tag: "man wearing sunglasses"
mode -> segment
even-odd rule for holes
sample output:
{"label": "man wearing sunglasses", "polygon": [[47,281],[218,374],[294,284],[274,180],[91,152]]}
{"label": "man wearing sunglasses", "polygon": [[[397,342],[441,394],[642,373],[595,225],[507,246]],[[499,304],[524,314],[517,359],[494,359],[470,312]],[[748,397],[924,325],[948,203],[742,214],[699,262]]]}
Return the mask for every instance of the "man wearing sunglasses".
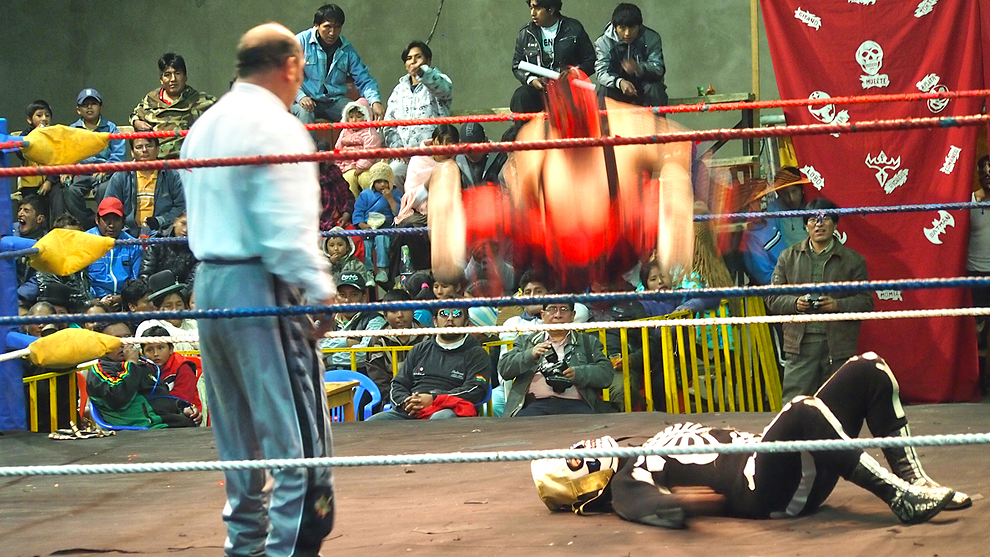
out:
{"label": "man wearing sunglasses", "polygon": [[[488,394],[490,373],[490,358],[477,339],[464,333],[438,334],[434,339],[419,343],[412,348],[392,382],[389,397],[392,408],[371,417],[370,420],[439,419],[476,415],[475,405],[484,401]],[[465,327],[468,322],[467,309],[438,309],[435,315],[436,327]]]}
{"label": "man wearing sunglasses", "polygon": [[[576,331],[546,330],[521,336],[507,355],[500,360],[497,371],[504,380],[514,380],[507,397],[503,416],[530,416],[560,414],[592,413],[608,411],[602,399],[602,389],[609,387],[613,374],[612,365],[605,356],[603,347],[597,336]],[[543,305],[542,319],[545,324],[571,323],[574,319],[574,306],[570,303],[554,303]]]}

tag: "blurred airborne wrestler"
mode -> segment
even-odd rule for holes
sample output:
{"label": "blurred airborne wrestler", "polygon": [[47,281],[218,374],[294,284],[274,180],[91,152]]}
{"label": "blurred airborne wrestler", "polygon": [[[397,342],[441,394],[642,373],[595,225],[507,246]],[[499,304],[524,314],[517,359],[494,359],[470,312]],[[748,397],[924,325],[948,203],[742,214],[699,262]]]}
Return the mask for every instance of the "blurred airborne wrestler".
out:
{"label": "blurred airborne wrestler", "polygon": [[[566,289],[580,290],[594,282],[609,283],[655,249],[664,272],[675,274],[691,268],[693,240],[689,142],[661,144],[517,151],[505,168],[506,190],[494,185],[475,187],[462,192],[455,167],[439,169],[430,183],[430,218],[433,271],[438,276],[463,268],[466,252],[483,243],[511,239],[514,251],[514,263],[520,267],[549,267]],[[644,110],[607,98],[599,100],[585,75],[573,68],[548,84],[548,118],[532,120],[520,129],[517,141],[530,141],[662,134],[672,130],[675,125]]]}

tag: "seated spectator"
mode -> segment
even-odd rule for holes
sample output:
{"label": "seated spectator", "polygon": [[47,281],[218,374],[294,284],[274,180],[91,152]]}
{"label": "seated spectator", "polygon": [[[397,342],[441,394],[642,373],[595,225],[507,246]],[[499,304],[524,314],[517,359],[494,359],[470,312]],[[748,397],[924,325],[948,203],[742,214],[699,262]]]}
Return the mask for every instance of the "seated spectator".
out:
{"label": "seated spectator", "polygon": [[155,307],[149,297],[152,293],[147,280],[140,278],[128,280],[121,291],[121,310],[132,312],[147,312],[154,311]]}
{"label": "seated spectator", "polygon": [[[381,136],[376,128],[367,127],[363,128],[345,128],[341,130],[334,148],[339,151],[381,148],[383,142]],[[363,190],[368,189],[372,181],[367,171],[378,161],[374,159],[358,159],[356,160],[341,160],[336,162],[349,186],[352,195],[357,198]],[[350,102],[345,107],[341,122],[368,122],[372,120],[368,100],[361,98],[356,101]]]}
{"label": "seated spectator", "polygon": [[[145,226],[151,231],[156,231],[172,225],[177,216],[185,212],[185,203],[181,182],[177,171],[167,169],[157,170],[142,170],[130,172],[118,172],[113,175],[106,190],[106,196],[121,199],[125,214],[125,229],[131,236],[138,237]],[[130,140],[132,158],[138,162],[156,160],[158,156],[158,138],[139,138]]]}
{"label": "seated spectator", "polygon": [[[11,199],[20,199],[32,195],[39,195],[47,201],[46,208],[59,203],[52,203],[53,198],[58,198],[59,177],[55,175],[47,176],[29,176],[19,177],[17,183],[17,191]],[[53,112],[48,102],[38,99],[29,104],[26,110],[26,121],[30,125],[21,132],[22,137],[29,135],[36,128],[50,126],[53,122]],[[25,166],[40,166],[36,163],[27,161],[20,150],[14,151]],[[50,214],[46,213],[46,218],[51,218]],[[57,211],[59,207],[54,207]]]}
{"label": "seated spectator", "polygon": [[[99,300],[89,300],[83,313],[87,315],[99,315],[109,313],[108,308]],[[104,327],[105,323],[88,321],[88,322],[83,323],[83,327],[92,331],[101,331]]]}
{"label": "seated spectator", "polygon": [[[812,182],[797,168],[792,166],[780,168],[775,177],[771,187],[772,193],[768,202],[768,212],[800,210],[804,208],[805,200],[804,187]],[[809,236],[806,228],[806,219],[802,217],[775,218],[778,229],[782,232],[785,248],[797,244]]]}
{"label": "seated spectator", "polygon": [[[777,227],[777,219],[768,220],[762,217],[748,218],[745,229],[742,233],[741,245],[742,257],[746,272],[753,285],[766,285],[770,284],[774,267],[780,254],[786,248],[781,231]],[[766,190],[766,182],[762,180],[752,180],[745,194],[750,203],[741,208],[741,211],[754,213],[762,211],[760,198]]]}
{"label": "seated spectator", "polygon": [[[344,271],[335,275],[335,283],[337,287],[336,300],[337,304],[363,304],[368,302],[366,283],[363,272]],[[379,330],[387,323],[380,313],[373,311],[350,311],[333,313],[333,322],[330,330],[337,331],[368,330]],[[321,339],[318,344],[321,349],[348,347],[358,349],[366,347],[370,344],[372,337],[334,337]],[[351,353],[345,351],[325,354],[326,369],[351,369]],[[366,374],[366,352],[357,352],[354,356],[357,370]]]}
{"label": "seated spectator", "polygon": [[664,106],[669,103],[664,82],[665,68],[660,35],[652,29],[644,26],[641,10],[635,4],[621,3],[614,9],[610,22],[595,43],[596,58],[595,67],[600,93],[619,101],[642,106]]}
{"label": "seated spectator", "polygon": [[[400,286],[409,294],[411,299],[418,300],[431,300],[436,298],[433,292],[433,286],[434,281],[432,273],[427,270],[422,271],[417,271],[404,278]],[[423,325],[429,327],[433,325],[432,310],[424,309],[419,309],[414,311],[414,319]]]}
{"label": "seated spectator", "polygon": [[[331,235],[321,239],[322,249],[330,264],[332,273],[355,272],[365,277],[366,273],[365,263],[355,256],[356,246],[352,236],[335,236]],[[329,232],[343,232],[344,228],[336,227]],[[374,281],[369,281],[370,286]]]}
{"label": "seated spectator", "polygon": [[[429,180],[437,167],[453,159],[452,155],[437,155],[427,156],[413,156],[410,161],[400,208],[395,220],[400,227],[417,226],[425,226],[427,221]],[[422,146],[439,145],[449,145],[459,143],[459,132],[455,126],[448,124],[441,124],[435,128],[431,139],[424,141]]]}
{"label": "seated spectator", "polygon": [[[450,116],[450,109],[452,101],[452,83],[450,78],[432,66],[432,51],[429,46],[420,41],[413,41],[402,51],[402,59],[407,73],[403,75],[389,97],[384,120],[423,119]],[[391,126],[383,128],[385,145],[390,148],[415,147],[430,139],[434,128],[429,125]],[[410,159],[395,159],[391,163],[396,185],[403,188]]]}
{"label": "seated spectator", "polygon": [[[394,370],[400,369],[407,356],[408,352],[403,350],[393,353],[389,351],[369,352],[367,356],[367,375],[375,382],[383,396],[383,400],[388,397],[391,382],[395,374]],[[423,328],[424,326],[413,319],[413,310],[388,310],[383,313],[387,323],[381,330]],[[387,335],[373,337],[368,347],[411,347],[429,338],[425,335],[407,335],[401,336]],[[400,289],[388,291],[382,299],[383,302],[408,301],[412,299],[406,291]]]}
{"label": "seated spectator", "polygon": [[[486,152],[459,154],[453,158],[461,172],[461,183],[463,188],[490,183],[498,183],[501,166],[498,162],[498,152],[490,151]],[[489,143],[483,126],[479,123],[469,122],[462,125],[460,129],[460,140],[464,143]]]}
{"label": "seated spectator", "polygon": [[486,284],[487,288],[478,290],[478,296],[499,296],[511,294],[515,283],[515,272],[512,266],[503,256],[503,246],[498,242],[493,241],[480,243],[472,247],[470,253],[470,258],[465,269],[465,275],[472,284],[482,283]]}
{"label": "seated spectator", "polygon": [[[40,292],[44,292],[50,285],[57,284],[67,287],[69,303],[64,305],[73,313],[84,311],[87,302],[91,299],[88,272],[84,269],[67,276],[61,276],[41,272],[37,273],[37,280]],[[79,231],[82,230],[77,219],[67,212],[54,221],[53,227]]]}
{"label": "seated spectator", "polygon": [[[514,381],[506,399],[504,416],[529,416],[559,414],[586,414],[607,411],[608,407],[602,399],[602,390],[610,385],[614,375],[611,363],[605,356],[597,335],[572,331],[543,331],[524,335],[517,339],[513,348],[498,364],[499,375],[504,379]],[[573,322],[574,306],[567,302],[543,305],[543,322],[552,324]]]}
{"label": "seated spectator", "polygon": [[[147,280],[148,290],[147,301],[153,304],[153,309],[160,311],[183,311],[188,309],[185,286],[177,281],[171,271],[165,270],[151,276]],[[159,327],[167,331],[169,336],[185,337],[198,330],[197,322],[193,319],[150,319],[139,324],[136,331],[136,336],[146,336],[144,332],[153,327]],[[186,352],[198,351],[199,347],[198,342],[179,342],[174,345],[175,350]]]}
{"label": "seated spectator", "polygon": [[[172,343],[143,343],[142,348],[142,355],[160,368],[160,380],[168,389],[170,396],[180,399],[191,404],[195,409],[203,409],[198,389],[198,371],[196,363],[176,352]],[[138,337],[167,337],[173,335],[163,327],[153,326],[145,329],[143,333],[139,333]],[[197,421],[197,425],[202,422]]]}
{"label": "seated spectator", "polygon": [[70,298],[71,292],[69,288],[63,284],[56,282],[45,284],[40,288],[38,299],[38,303],[50,303],[55,309],[57,314],[68,314],[72,302]]}
{"label": "seated spectator", "polygon": [[[162,373],[158,366],[143,358],[139,358],[134,350],[122,347],[105,356],[86,371],[86,387],[91,401],[105,421],[111,425],[145,427],[152,429],[168,427],[192,427],[198,425],[199,411],[188,402],[171,396],[166,383],[162,382]],[[132,332],[129,323],[111,323],[102,331],[106,334],[123,338],[131,336]]]}
{"label": "seated spectator", "polygon": [[350,228],[352,223],[352,216],[354,209],[355,198],[350,191],[348,183],[343,177],[339,167],[331,161],[319,163],[320,173],[319,180],[321,195],[320,231],[326,231],[336,228]]}
{"label": "seated spectator", "polygon": [[[181,243],[151,244],[146,247],[143,253],[139,276],[146,279],[155,274],[166,270],[170,271],[178,282],[182,283],[187,292],[191,292],[197,261],[188,246],[188,242]],[[158,237],[171,238],[186,238],[188,231],[188,220],[185,210],[175,218],[171,225],[159,231]]]}
{"label": "seated spectator", "polygon": [[[136,131],[176,131],[189,129],[198,117],[216,102],[216,98],[208,94],[200,92],[187,85],[187,76],[186,65],[183,57],[173,52],[166,52],[158,61],[162,87],[149,92],[133,111],[129,121]],[[178,158],[183,137],[173,137],[161,140],[157,154],[158,158]]]}
{"label": "seated spectator", "polygon": [[377,83],[352,45],[340,34],[346,18],[343,11],[337,4],[325,4],[315,11],[312,27],[297,34],[296,38],[302,49],[305,60],[303,82],[289,111],[305,124],[314,123],[318,117],[334,122],[340,121],[343,114],[343,108],[348,102],[346,95],[348,91],[347,79],[351,78],[363,97],[371,103],[371,109],[375,119],[380,119],[384,114]]}
{"label": "seated spectator", "polygon": [[[90,284],[90,293],[93,298],[100,298],[106,306],[114,308],[120,305],[120,294],[126,281],[138,277],[142,258],[142,249],[140,245],[117,245],[87,268]],[[123,230],[124,220],[124,209],[119,199],[107,196],[100,204],[97,210],[96,227],[89,229],[87,233],[121,240],[134,238]]]}
{"label": "seated spectator", "polygon": [[[55,332],[64,328],[63,325],[55,323],[48,323],[46,324],[28,324],[24,326],[24,330],[25,334],[31,335],[39,338]],[[39,301],[32,305],[27,311],[26,315],[30,317],[55,315],[58,313],[56,308],[51,303],[44,301]]]}
{"label": "seated spectator", "polygon": [[513,74],[523,84],[514,92],[510,105],[511,112],[541,112],[545,106],[545,88],[548,80],[519,69],[519,62],[523,61],[555,71],[563,71],[570,67],[576,67],[589,76],[593,73],[595,64],[595,48],[583,26],[575,19],[561,15],[562,0],[528,0],[531,22],[520,30],[516,41],[512,64]]}
{"label": "seated spectator", "polygon": [[[18,208],[14,236],[30,239],[38,240],[48,232],[47,207],[45,199],[38,195],[30,195],[22,199]],[[18,302],[25,307],[32,305],[37,299],[38,289],[37,271],[29,263],[29,257],[18,258],[16,265]]]}
{"label": "seated spectator", "polygon": [[[371,183],[371,187],[361,192],[354,205],[353,221],[356,226],[364,230],[392,227],[401,196],[394,187],[392,170],[386,162],[380,160],[365,173]],[[378,235],[373,237],[365,237],[365,266],[371,271],[378,270],[374,274],[376,283],[389,284],[389,237],[385,235]],[[380,223],[371,222],[378,214]]]}
{"label": "seated spectator", "polygon": [[468,285],[467,276],[462,273],[450,278],[434,278],[433,287],[433,292],[435,299],[444,300],[464,297]]}
{"label": "seated spectator", "polygon": [[[65,180],[64,198],[67,211],[88,229],[95,224],[94,213],[86,205],[86,196],[96,188],[95,197],[98,203],[105,195],[105,190],[112,173],[100,172],[95,174],[85,175],[67,176]],[[87,87],[77,94],[77,114],[81,117],[70,126],[99,133],[119,133],[116,125],[102,116],[103,101],[99,91]],[[125,141],[121,139],[112,139],[104,150],[97,154],[80,161],[80,164],[110,163],[123,162],[125,158]]]}
{"label": "seated spectator", "polygon": [[[371,420],[441,419],[477,415],[474,405],[482,403],[488,395],[490,372],[490,362],[489,355],[475,338],[463,334],[440,334],[413,347],[403,363],[398,375],[392,380],[389,398],[393,409],[372,416]],[[468,318],[466,309],[440,309],[435,313],[438,327],[466,327]]]}

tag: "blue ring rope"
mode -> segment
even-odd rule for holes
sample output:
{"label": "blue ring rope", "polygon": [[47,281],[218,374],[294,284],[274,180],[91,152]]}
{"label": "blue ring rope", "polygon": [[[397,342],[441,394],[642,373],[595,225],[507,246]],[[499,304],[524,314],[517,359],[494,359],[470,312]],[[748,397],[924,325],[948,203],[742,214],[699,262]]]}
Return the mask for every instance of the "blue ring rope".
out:
{"label": "blue ring rope", "polygon": [[959,277],[954,278],[910,279],[878,281],[859,281],[790,285],[776,285],[690,289],[666,291],[614,292],[605,293],[561,294],[542,296],[506,296],[487,298],[464,298],[441,300],[419,300],[348,304],[314,305],[283,307],[141,312],[123,312],[103,314],[69,314],[38,316],[16,316],[0,317],[0,325],[46,324],[51,323],[64,324],[86,322],[102,323],[127,322],[138,322],[150,319],[210,319],[308,315],[343,312],[518,306],[542,304],[576,302],[595,304],[605,302],[626,301],[663,300],[679,301],[685,298],[725,298],[790,294],[850,292],[882,290],[904,290],[990,286],[990,277]]}

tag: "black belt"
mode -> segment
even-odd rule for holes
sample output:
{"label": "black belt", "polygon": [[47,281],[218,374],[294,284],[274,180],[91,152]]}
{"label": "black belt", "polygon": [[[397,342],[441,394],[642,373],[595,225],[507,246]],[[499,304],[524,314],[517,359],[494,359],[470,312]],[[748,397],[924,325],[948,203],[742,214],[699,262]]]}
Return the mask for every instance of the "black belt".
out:
{"label": "black belt", "polygon": [[262,258],[258,256],[254,257],[241,259],[204,259],[199,262],[217,265],[230,265],[253,264],[258,264],[262,263]]}

